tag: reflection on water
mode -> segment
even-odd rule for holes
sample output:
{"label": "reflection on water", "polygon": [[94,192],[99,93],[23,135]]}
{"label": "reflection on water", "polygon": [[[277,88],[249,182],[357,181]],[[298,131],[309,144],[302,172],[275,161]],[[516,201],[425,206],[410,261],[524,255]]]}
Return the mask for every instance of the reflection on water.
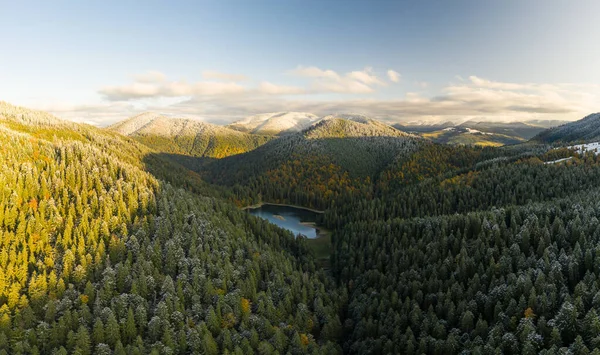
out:
{"label": "reflection on water", "polygon": [[296,235],[301,234],[309,238],[316,238],[317,234],[315,226],[311,225],[302,224],[302,222],[307,223],[313,223],[316,221],[317,213],[308,210],[287,206],[272,205],[266,204],[256,208],[248,209],[249,213],[267,220],[270,222],[290,231]]}

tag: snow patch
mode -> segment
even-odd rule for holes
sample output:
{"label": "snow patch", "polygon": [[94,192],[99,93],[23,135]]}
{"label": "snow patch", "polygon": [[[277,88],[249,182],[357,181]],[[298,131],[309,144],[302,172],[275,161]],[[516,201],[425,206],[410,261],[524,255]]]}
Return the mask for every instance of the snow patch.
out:
{"label": "snow patch", "polygon": [[466,127],[465,127],[467,131],[468,134],[478,134],[489,135],[493,135],[493,133],[484,132],[474,129]]}
{"label": "snow patch", "polygon": [[571,160],[574,157],[566,157],[568,158],[564,158],[552,161],[544,162],[544,164],[554,164],[559,163],[565,161]]}
{"label": "snow patch", "polygon": [[268,113],[251,116],[236,122],[231,123],[229,127],[246,131],[253,133],[267,133],[274,134],[298,132],[307,128],[315,122],[319,120],[318,116],[310,113],[298,112],[277,112],[275,113]]}
{"label": "snow patch", "polygon": [[587,152],[594,152],[597,156],[600,152],[600,142],[592,142],[594,143],[589,143],[585,144],[575,145],[567,147],[568,149],[572,149],[582,153]]}

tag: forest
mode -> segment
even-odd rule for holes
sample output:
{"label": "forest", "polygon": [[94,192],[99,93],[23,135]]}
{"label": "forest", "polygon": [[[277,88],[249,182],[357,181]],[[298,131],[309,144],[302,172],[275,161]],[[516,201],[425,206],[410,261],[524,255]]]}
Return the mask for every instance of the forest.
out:
{"label": "forest", "polygon": [[[319,206],[326,209],[322,223],[332,230],[331,272],[339,287],[349,295],[348,305],[344,305],[342,350],[350,354],[564,354],[600,354],[599,292],[598,263],[600,239],[598,200],[600,192],[600,158],[593,152],[582,152],[540,142],[537,138],[529,143],[499,148],[443,145],[419,142],[416,150],[402,151],[383,168],[363,175],[355,174],[359,167],[317,163],[318,157],[293,157],[279,166],[255,173],[256,179],[234,186],[234,199],[248,191],[265,200]],[[294,181],[307,181],[304,186]]]}
{"label": "forest", "polygon": [[[566,135],[543,133],[528,143],[503,147],[450,146],[432,143],[373,122],[330,121],[294,135],[270,139],[251,151],[207,162],[200,156],[175,155],[163,149],[166,140],[124,136],[111,130],[65,122],[49,114],[0,103],[0,354],[510,354],[600,354],[600,156],[564,147],[580,140],[567,125],[560,128]],[[328,269],[318,263],[308,241],[239,209],[257,202],[289,203],[326,210],[319,223],[332,231]],[[228,156],[212,150],[213,157]]]}
{"label": "forest", "polygon": [[[157,167],[146,168],[143,157],[151,151],[132,140],[83,125],[70,129],[43,113],[4,106],[0,122],[1,157],[0,230],[0,354],[162,354],[195,353],[213,354],[340,353],[341,324],[339,305],[345,304],[343,292],[339,293],[322,271],[317,269],[303,241],[216,198],[201,195],[202,183],[175,176],[171,183],[156,178],[144,170],[178,172],[169,161],[154,162]],[[186,186],[196,187],[194,194]]]}

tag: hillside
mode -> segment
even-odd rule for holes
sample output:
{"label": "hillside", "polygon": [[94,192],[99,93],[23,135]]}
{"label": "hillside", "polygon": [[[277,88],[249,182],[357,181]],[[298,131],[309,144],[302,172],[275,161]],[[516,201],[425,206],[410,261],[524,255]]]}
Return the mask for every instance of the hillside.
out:
{"label": "hillside", "polygon": [[[592,325],[597,323],[598,305],[584,301],[598,292],[587,288],[598,281],[593,261],[598,255],[594,246],[599,242],[597,200],[600,195],[600,158],[593,153],[581,154],[565,149],[547,150],[540,146],[520,145],[504,148],[437,145],[431,144],[391,164],[381,175],[373,195],[357,195],[325,211],[324,222],[334,231],[332,265],[337,280],[352,290],[346,321],[349,325],[344,342],[344,351],[357,354],[366,353],[471,353],[552,354],[560,351],[581,354],[598,352],[600,333]],[[542,164],[567,157],[563,163]]]}
{"label": "hillside", "polygon": [[109,129],[124,135],[129,136],[161,152],[199,157],[219,158],[242,153],[252,150],[270,140],[270,136],[257,135],[240,132],[232,129],[191,119],[173,118],[151,113],[143,113],[113,125]]}
{"label": "hillside", "polygon": [[73,123],[65,124],[51,115],[3,104],[0,108],[0,183],[0,291],[0,353],[15,354],[123,354],[322,353],[333,354],[341,352],[337,342],[341,333],[336,287],[321,272],[315,271],[315,264],[302,239],[239,210],[221,200],[204,196],[201,190],[191,193],[151,174],[157,167],[178,186],[203,183],[189,180],[194,174],[160,158],[148,147],[113,132]]}
{"label": "hillside", "polygon": [[307,128],[312,124],[318,121],[319,117],[310,113],[296,112],[279,112],[275,113],[268,113],[251,116],[239,121],[234,122],[228,125],[228,127],[236,130],[255,134],[270,135],[284,135],[299,132]]}
{"label": "hillside", "polygon": [[544,143],[582,143],[600,140],[600,113],[594,113],[596,114],[591,114],[578,121],[567,123],[544,131],[532,138],[532,141]]}

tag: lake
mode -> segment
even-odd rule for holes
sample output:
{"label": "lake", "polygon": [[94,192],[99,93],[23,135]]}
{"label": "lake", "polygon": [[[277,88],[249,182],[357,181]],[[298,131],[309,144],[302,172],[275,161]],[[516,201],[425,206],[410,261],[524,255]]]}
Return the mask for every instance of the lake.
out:
{"label": "lake", "polygon": [[316,220],[318,213],[309,210],[288,206],[265,204],[256,208],[248,208],[247,211],[253,215],[260,217],[268,221],[292,232],[294,235],[301,234],[311,239],[317,238],[317,230],[314,224]]}

